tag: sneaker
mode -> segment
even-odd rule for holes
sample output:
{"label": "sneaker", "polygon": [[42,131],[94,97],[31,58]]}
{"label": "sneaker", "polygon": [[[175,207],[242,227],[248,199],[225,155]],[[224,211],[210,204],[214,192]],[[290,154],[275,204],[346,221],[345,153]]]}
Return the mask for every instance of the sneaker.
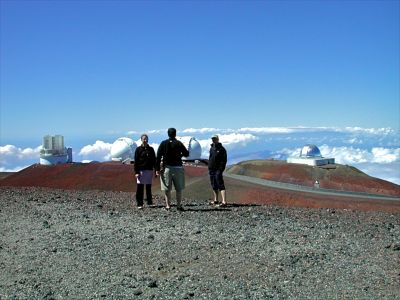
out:
{"label": "sneaker", "polygon": [[220,207],[225,207],[228,205],[225,203],[221,203],[217,206]]}
{"label": "sneaker", "polygon": [[139,211],[140,210],[143,209],[143,206],[138,206]]}

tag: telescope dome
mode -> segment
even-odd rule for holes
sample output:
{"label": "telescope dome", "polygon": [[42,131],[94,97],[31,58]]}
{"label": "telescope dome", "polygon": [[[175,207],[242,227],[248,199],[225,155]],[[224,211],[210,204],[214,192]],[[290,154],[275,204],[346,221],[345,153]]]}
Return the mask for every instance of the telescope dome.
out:
{"label": "telescope dome", "polygon": [[321,157],[323,157],[322,156],[318,147],[314,145],[310,144],[304,145],[300,153],[300,157],[304,158]]}
{"label": "telescope dome", "polygon": [[127,137],[121,137],[116,140],[111,147],[111,153],[110,151],[111,159],[114,161],[119,161],[134,160],[134,154],[137,147],[136,143],[131,139]]}
{"label": "telescope dome", "polygon": [[181,137],[183,138],[179,138],[179,139],[189,151],[189,157],[184,157],[181,159],[186,160],[196,160],[201,159],[202,148],[201,147],[200,143],[193,137]]}

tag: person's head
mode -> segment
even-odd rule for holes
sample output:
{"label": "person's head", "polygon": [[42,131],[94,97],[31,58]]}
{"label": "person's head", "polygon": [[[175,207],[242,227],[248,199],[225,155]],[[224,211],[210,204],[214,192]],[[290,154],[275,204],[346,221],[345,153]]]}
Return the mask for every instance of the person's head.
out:
{"label": "person's head", "polygon": [[215,134],[215,135],[212,136],[211,139],[214,144],[218,143],[219,141],[219,136]]}
{"label": "person's head", "polygon": [[148,138],[147,134],[142,134],[141,137],[141,141],[143,145],[147,145],[148,143]]}
{"label": "person's head", "polygon": [[169,128],[168,131],[168,137],[171,138],[175,138],[176,136],[176,129],[174,128]]}

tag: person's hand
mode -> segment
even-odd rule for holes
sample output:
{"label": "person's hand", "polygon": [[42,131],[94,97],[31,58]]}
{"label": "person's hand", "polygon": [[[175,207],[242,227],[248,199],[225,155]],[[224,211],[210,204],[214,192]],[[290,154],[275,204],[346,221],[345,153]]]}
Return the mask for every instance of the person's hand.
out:
{"label": "person's hand", "polygon": [[160,175],[160,172],[158,171],[156,171],[156,177]]}
{"label": "person's hand", "polygon": [[140,176],[140,174],[135,174],[135,177],[138,179]]}

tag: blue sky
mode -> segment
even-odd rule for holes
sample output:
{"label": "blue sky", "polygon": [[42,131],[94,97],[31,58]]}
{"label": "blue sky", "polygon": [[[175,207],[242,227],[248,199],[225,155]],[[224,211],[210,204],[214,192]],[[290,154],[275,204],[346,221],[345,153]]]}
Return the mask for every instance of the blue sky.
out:
{"label": "blue sky", "polygon": [[[21,161],[11,166],[3,158],[13,161],[39,146],[45,134],[62,134],[77,153],[86,146],[101,141],[109,146],[117,137],[143,132],[162,132],[172,125],[182,132],[193,127],[196,135],[210,127],[221,133],[231,130],[236,134],[251,134],[259,138],[253,129],[278,128],[316,128],[320,135],[352,128],[351,136],[341,137],[364,142],[345,146],[373,153],[372,149],[381,147],[396,154],[394,162],[399,160],[400,96],[399,1],[87,1],[19,1],[1,0],[0,63],[0,155],[0,170],[18,169],[26,164]],[[356,128],[361,128],[361,132],[390,132],[385,143],[356,135]],[[282,139],[272,138],[274,146],[259,143],[259,147],[281,152],[286,146]],[[333,149],[338,141],[336,134],[333,140],[317,139],[318,146],[326,145]],[[243,128],[254,128],[248,133],[244,133]],[[299,131],[307,137],[306,131]],[[158,143],[162,136],[155,138]]]}

